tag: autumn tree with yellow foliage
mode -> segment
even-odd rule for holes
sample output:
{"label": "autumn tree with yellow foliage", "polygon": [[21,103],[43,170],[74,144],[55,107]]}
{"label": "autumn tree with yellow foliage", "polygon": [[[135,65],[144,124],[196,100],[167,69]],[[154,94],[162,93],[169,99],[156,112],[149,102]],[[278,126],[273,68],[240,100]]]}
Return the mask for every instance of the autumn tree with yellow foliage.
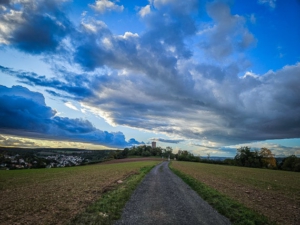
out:
{"label": "autumn tree with yellow foliage", "polygon": [[276,155],[272,154],[271,150],[267,148],[261,148],[260,153],[259,151],[259,155],[261,158],[262,165],[263,167],[272,168],[276,168],[276,160],[274,156]]}
{"label": "autumn tree with yellow foliage", "polygon": [[236,165],[241,166],[251,167],[264,168],[272,168],[272,169],[277,167],[276,162],[276,160],[270,149],[266,148],[261,148],[260,152],[257,150],[251,151],[251,147],[245,146],[238,149],[237,148],[237,153],[234,159]]}

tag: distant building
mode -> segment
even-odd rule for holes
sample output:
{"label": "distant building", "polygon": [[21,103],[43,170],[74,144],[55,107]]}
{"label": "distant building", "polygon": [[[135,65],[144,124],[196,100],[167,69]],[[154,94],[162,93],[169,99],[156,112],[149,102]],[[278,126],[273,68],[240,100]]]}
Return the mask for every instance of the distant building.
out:
{"label": "distant building", "polygon": [[152,148],[156,148],[156,142],[152,142]]}

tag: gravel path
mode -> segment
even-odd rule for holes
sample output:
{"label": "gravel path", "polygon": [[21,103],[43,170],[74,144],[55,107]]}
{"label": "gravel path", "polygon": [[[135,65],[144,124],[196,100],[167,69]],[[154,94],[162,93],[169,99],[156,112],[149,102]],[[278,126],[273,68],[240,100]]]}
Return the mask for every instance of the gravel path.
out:
{"label": "gravel path", "polygon": [[183,225],[183,224],[194,225],[198,224],[213,225],[225,225],[230,224],[229,220],[218,213],[195,192],[168,168],[168,162],[164,162],[151,170],[137,188],[125,206],[121,219],[115,222],[115,225],[125,224],[128,225],[141,225],[152,224],[161,225],[170,224],[174,225],[178,224]]}

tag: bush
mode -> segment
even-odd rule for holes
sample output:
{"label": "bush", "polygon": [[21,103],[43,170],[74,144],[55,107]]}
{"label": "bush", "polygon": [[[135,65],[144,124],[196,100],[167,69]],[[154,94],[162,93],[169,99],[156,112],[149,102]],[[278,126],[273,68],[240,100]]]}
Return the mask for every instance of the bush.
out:
{"label": "bush", "polygon": [[142,156],[147,157],[151,156],[151,153],[148,151],[144,151],[143,153],[142,151]]}
{"label": "bush", "polygon": [[283,160],[283,163],[281,167],[284,170],[291,171],[300,172],[300,158],[296,157],[298,156],[292,155],[288,157]]}

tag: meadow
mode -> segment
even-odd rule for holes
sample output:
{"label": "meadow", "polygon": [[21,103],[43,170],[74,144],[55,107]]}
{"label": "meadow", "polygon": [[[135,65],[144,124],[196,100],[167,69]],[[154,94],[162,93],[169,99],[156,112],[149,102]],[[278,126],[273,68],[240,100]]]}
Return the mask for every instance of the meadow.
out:
{"label": "meadow", "polygon": [[4,171],[0,171],[0,197],[1,201],[0,208],[0,224],[66,224],[79,214],[83,213],[85,209],[97,201],[109,191],[126,183],[126,179],[140,173],[145,168],[150,169],[160,161],[143,161],[141,162],[129,162],[110,164],[99,164],[88,166],[48,169],[35,169]]}
{"label": "meadow", "polygon": [[256,212],[265,216],[273,223],[290,225],[293,224],[299,224],[300,218],[300,173],[274,170],[229,166],[198,163],[173,161],[171,167],[199,181],[209,187],[218,191],[222,195],[227,196],[237,202],[251,209]]}

